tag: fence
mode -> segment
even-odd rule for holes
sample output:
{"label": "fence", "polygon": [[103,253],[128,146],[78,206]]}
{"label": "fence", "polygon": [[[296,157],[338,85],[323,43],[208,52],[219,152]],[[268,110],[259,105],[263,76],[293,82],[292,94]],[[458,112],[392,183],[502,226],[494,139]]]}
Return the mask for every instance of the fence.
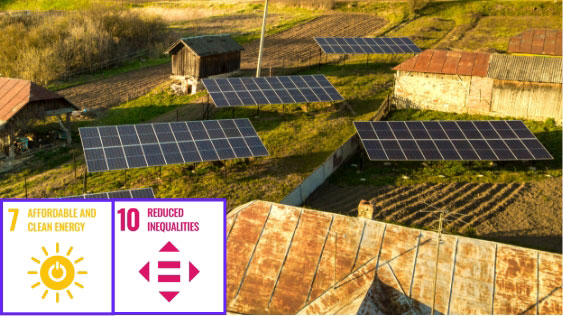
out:
{"label": "fence", "polygon": [[[350,159],[357,151],[359,147],[360,141],[358,136],[355,134],[350,138],[334,152],[332,153],[324,163],[312,172],[297,188],[282,199],[281,204],[296,206],[302,206],[311,194],[323,184],[342,164]],[[381,120],[390,112],[393,101],[391,92],[382,103],[379,109],[370,120],[377,121]]]}

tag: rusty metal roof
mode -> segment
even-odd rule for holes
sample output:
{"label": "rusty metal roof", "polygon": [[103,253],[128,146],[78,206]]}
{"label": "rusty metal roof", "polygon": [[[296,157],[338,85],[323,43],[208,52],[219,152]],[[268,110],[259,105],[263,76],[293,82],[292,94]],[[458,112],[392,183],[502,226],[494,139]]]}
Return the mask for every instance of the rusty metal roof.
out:
{"label": "rusty metal roof", "polygon": [[68,101],[62,96],[54,92],[48,90],[28,80],[17,79],[0,77],[0,124],[7,121],[12,117],[27,104],[34,101],[51,100],[59,99],[68,106],[78,109],[79,108]]}
{"label": "rusty metal roof", "polygon": [[509,40],[508,51],[510,53],[535,54],[559,56],[562,56],[562,30],[531,29],[513,37]]}
{"label": "rusty metal roof", "polygon": [[167,54],[171,52],[175,53],[177,45],[184,45],[192,50],[199,56],[206,56],[239,51],[245,50],[244,48],[228,35],[201,35],[203,36],[198,36],[182,38],[178,40],[168,48],[165,52]]}
{"label": "rusty metal roof", "polygon": [[[437,233],[368,220],[254,200],[228,213],[227,309],[229,313],[244,314],[416,314],[431,313]],[[441,245],[436,297],[436,311],[445,314],[517,314],[521,313],[562,314],[562,255],[458,236],[444,235]]]}
{"label": "rusty metal roof", "polygon": [[562,59],[549,57],[535,56],[525,56],[503,55],[494,54],[491,58],[487,76],[494,79],[522,81],[529,82],[557,83],[562,84]]}
{"label": "rusty metal roof", "polygon": [[393,70],[445,74],[453,74],[485,77],[487,73],[487,69],[489,65],[489,61],[491,54],[480,52],[471,52],[449,51],[428,49],[393,68]]}

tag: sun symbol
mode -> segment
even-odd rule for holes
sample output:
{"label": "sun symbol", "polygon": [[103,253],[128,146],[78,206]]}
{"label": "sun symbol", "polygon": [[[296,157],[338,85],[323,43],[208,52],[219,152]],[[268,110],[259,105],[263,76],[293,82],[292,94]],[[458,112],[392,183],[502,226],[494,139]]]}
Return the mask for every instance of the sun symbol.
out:
{"label": "sun symbol", "polygon": [[[50,289],[55,291],[57,304],[59,301],[59,291],[65,290],[70,299],[73,299],[73,295],[68,287],[73,284],[79,288],[83,288],[84,286],[74,280],[76,275],[82,275],[87,274],[87,271],[76,271],[75,266],[85,258],[81,257],[73,261],[69,257],[74,247],[69,248],[65,255],[59,255],[59,242],[56,243],[55,255],[50,256],[47,250],[43,245],[42,250],[47,258],[42,262],[33,256],[31,260],[36,263],[41,265],[39,271],[28,271],[28,274],[36,275],[39,274],[40,279],[47,288],[43,293],[42,299],[45,299]],[[30,288],[37,288],[42,282],[36,282]]]}

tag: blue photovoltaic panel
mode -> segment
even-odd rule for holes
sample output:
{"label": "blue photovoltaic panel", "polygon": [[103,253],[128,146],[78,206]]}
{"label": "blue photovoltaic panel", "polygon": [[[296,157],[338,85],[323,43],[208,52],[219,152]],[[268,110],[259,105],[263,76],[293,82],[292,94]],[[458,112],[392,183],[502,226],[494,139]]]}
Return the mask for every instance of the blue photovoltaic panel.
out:
{"label": "blue photovoltaic panel", "polygon": [[517,160],[550,160],[554,158],[522,122],[517,120],[511,121],[494,120],[490,121],[383,121],[353,122],[370,160],[463,160],[468,161],[477,160],[494,161]]}
{"label": "blue photovoltaic panel", "polygon": [[420,53],[421,49],[416,46],[408,37],[390,37],[368,38],[362,38],[358,37],[352,38],[330,37],[316,37],[315,40],[325,54],[405,54]]}
{"label": "blue photovoltaic panel", "polygon": [[93,172],[188,163],[264,156],[268,156],[268,152],[248,119],[228,119],[222,120],[194,121],[96,127],[88,127],[79,129],[85,155],[88,171]]}
{"label": "blue photovoltaic panel", "polygon": [[143,189],[138,189],[128,190],[109,192],[90,194],[86,194],[75,196],[69,196],[61,199],[114,199],[112,198],[119,199],[141,199],[154,198],[154,193],[152,188],[145,188]]}
{"label": "blue photovoltaic panel", "polygon": [[337,101],[344,99],[324,75],[305,75],[303,76],[288,76],[266,77],[252,78],[254,77],[234,78],[203,79],[202,81],[212,99],[217,107],[226,107],[247,106],[271,104],[282,104]]}

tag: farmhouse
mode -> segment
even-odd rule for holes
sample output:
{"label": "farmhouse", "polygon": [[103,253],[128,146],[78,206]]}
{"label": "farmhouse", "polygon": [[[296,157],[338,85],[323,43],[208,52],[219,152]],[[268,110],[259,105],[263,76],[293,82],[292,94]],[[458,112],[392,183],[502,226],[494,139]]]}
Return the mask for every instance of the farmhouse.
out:
{"label": "farmhouse", "polygon": [[539,55],[558,56],[562,56],[562,30],[531,29],[526,31],[519,35],[512,37],[509,42],[508,49],[508,53],[516,55]]}
{"label": "farmhouse", "polygon": [[228,35],[206,35],[179,39],[164,52],[172,55],[172,78],[180,80],[187,84],[188,93],[195,93],[197,84],[200,79],[223,74],[229,74],[234,72],[240,70],[241,54],[243,47]]}
{"label": "farmhouse", "polygon": [[429,314],[433,305],[435,275],[436,287],[435,314],[561,314],[562,310],[562,255],[486,241],[451,235],[443,235],[440,245],[438,273],[435,274],[437,233],[369,220],[254,200],[231,211],[227,219],[227,311],[236,314]]}
{"label": "farmhouse", "polygon": [[531,56],[518,56],[482,53],[438,50],[426,50],[420,54],[396,66],[394,97],[397,108],[411,108],[435,110],[449,112],[508,116],[536,120],[554,119],[561,123],[562,58]]}
{"label": "farmhouse", "polygon": [[[50,91],[28,80],[15,79],[11,78],[0,78],[0,141],[1,143],[0,150],[5,146],[10,146],[10,157],[15,155],[14,148],[15,138],[17,131],[26,131],[34,120],[43,120],[47,117],[52,116],[58,116],[61,123],[61,127],[65,129],[67,141],[70,144],[70,116],[73,111],[80,109],[60,95]],[[61,115],[66,114],[66,127],[62,122]]]}

